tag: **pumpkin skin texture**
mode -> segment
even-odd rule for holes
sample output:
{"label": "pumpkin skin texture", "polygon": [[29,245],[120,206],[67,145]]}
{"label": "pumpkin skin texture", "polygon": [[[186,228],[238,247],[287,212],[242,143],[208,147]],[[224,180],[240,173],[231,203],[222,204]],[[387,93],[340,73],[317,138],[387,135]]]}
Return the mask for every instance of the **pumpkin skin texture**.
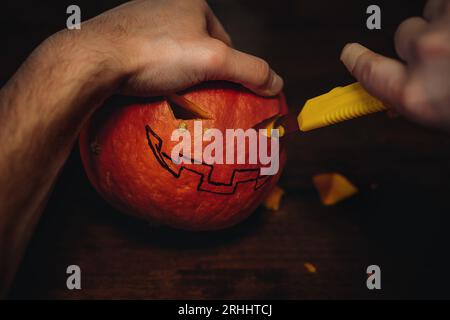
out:
{"label": "pumpkin skin texture", "polygon": [[[82,161],[89,180],[105,200],[120,210],[152,222],[188,230],[207,230],[222,229],[233,225],[241,221],[251,214],[270,192],[275,185],[282,171],[287,156],[280,142],[280,161],[278,173],[272,176],[261,176],[259,170],[262,164],[218,164],[208,165],[199,163],[187,164],[175,164],[170,160],[171,150],[179,141],[171,141],[172,132],[178,128],[189,131],[194,139],[194,119],[177,119],[172,107],[164,97],[147,99],[113,98],[97,111],[81,130],[79,142]],[[225,129],[248,129],[268,119],[287,113],[287,108],[283,95],[267,98],[255,95],[241,86],[226,82],[208,82],[184,91],[180,95],[207,111],[213,119],[202,119],[203,129],[216,128],[222,131],[225,138]],[[203,148],[211,142],[203,142]],[[248,157],[248,146],[245,151]]]}

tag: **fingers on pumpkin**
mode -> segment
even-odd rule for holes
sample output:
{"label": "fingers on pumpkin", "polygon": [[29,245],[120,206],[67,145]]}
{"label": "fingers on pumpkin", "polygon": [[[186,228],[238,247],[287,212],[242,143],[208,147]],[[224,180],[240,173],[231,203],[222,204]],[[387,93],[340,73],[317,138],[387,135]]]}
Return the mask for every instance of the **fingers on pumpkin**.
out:
{"label": "fingers on pumpkin", "polygon": [[312,179],[313,184],[319,193],[320,198],[322,203],[327,206],[333,205],[356,194],[359,190],[346,178],[338,173],[324,173],[322,174],[315,175]]}

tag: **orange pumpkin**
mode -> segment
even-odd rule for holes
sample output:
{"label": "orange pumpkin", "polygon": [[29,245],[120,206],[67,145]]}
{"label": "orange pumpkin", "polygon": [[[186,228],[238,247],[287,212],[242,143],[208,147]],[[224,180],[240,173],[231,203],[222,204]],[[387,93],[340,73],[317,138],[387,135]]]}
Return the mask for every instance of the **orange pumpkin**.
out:
{"label": "orange pumpkin", "polygon": [[[275,185],[281,173],[286,157],[282,144],[280,148],[280,169],[275,176],[261,176],[260,171],[261,164],[209,164],[199,161],[192,164],[176,164],[171,160],[170,151],[177,142],[171,141],[172,132],[177,129],[189,130],[192,135],[194,118],[183,114],[182,110],[163,97],[146,99],[136,98],[116,98],[108,102],[94,114],[82,130],[79,141],[82,160],[89,179],[98,192],[114,206],[125,212],[148,220],[178,228],[193,230],[207,230],[224,228],[235,224],[247,217],[264,199]],[[192,88],[180,93],[183,98],[200,107],[210,114],[211,118],[201,120],[204,129],[216,128],[222,131],[226,129],[248,129],[275,117],[287,113],[287,107],[283,96],[268,98],[255,95],[239,85],[223,82],[209,82]]]}

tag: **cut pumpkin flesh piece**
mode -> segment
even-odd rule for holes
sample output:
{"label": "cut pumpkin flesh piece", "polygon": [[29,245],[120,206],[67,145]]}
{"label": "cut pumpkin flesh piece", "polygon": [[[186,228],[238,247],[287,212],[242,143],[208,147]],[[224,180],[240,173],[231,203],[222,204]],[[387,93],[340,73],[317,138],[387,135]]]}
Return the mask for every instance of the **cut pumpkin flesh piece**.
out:
{"label": "cut pumpkin flesh piece", "polygon": [[279,210],[280,205],[282,197],[284,193],[284,190],[278,186],[275,186],[274,188],[264,201],[263,203],[264,207],[270,210],[276,211]]}
{"label": "cut pumpkin flesh piece", "polygon": [[170,102],[174,103],[189,113],[190,113],[200,119],[212,119],[212,118],[209,112],[205,110],[191,101],[187,99],[182,96],[175,94],[171,94],[167,96],[167,98]]}
{"label": "cut pumpkin flesh piece", "polygon": [[358,189],[345,177],[338,173],[322,173],[314,176],[312,180],[315,187],[319,193],[321,200],[323,204],[328,206],[333,205],[345,199],[350,197],[358,192]]}
{"label": "cut pumpkin flesh piece", "polygon": [[305,265],[304,266],[306,270],[310,273],[315,273],[317,272],[317,268],[311,263],[307,262],[303,264]]}
{"label": "cut pumpkin flesh piece", "polygon": [[275,128],[276,121],[281,117],[278,115],[264,120],[260,122],[253,127],[253,129],[258,130],[265,129],[266,131],[262,133],[264,136],[271,137],[273,134],[273,129],[278,129],[278,137],[281,137],[285,135],[285,128],[281,125],[277,125]]}

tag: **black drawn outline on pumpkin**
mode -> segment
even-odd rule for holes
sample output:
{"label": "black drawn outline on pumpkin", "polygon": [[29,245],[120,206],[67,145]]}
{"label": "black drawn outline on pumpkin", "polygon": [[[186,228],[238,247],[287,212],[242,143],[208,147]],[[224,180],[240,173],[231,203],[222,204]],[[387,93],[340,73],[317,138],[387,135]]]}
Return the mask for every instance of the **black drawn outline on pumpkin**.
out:
{"label": "black drawn outline on pumpkin", "polygon": [[[209,167],[209,172],[207,176],[207,180],[205,183],[205,174],[193,169],[173,164],[171,157],[162,151],[163,141],[154,131],[149,125],[145,125],[147,141],[149,146],[158,163],[166,170],[172,174],[175,178],[179,179],[184,169],[185,170],[197,174],[200,178],[199,182],[197,186],[197,191],[207,192],[222,195],[232,195],[236,193],[236,190],[239,184],[254,182],[253,190],[255,191],[262,187],[270,180],[272,176],[260,175],[260,168],[250,169],[237,169],[233,170],[230,180],[228,183],[219,182],[213,181],[211,176],[214,168],[213,165],[202,162],[197,162],[198,165]],[[237,180],[236,173],[246,172],[255,173],[257,177],[243,180]],[[228,192],[222,192],[205,189],[205,184],[217,187],[230,187],[233,189]],[[177,171],[172,168],[170,164],[179,168]],[[183,157],[188,160],[191,160],[185,156],[180,154],[180,157]],[[154,143],[152,137],[156,138],[156,143]]]}

